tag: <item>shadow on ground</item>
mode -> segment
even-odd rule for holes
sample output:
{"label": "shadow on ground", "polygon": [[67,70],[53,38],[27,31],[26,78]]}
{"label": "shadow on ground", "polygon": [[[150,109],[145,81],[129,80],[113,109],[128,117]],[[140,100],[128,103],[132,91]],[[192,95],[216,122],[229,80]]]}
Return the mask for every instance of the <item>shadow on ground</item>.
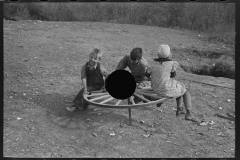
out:
{"label": "shadow on ground", "polygon": [[46,109],[46,117],[49,121],[50,122],[55,125],[63,128],[72,129],[76,130],[82,128],[82,126],[87,126],[91,125],[92,127],[93,122],[106,122],[117,123],[121,122],[129,124],[128,123],[128,115],[126,116],[118,114],[115,114],[112,109],[102,108],[97,108],[97,112],[92,109],[97,107],[95,107],[90,105],[88,109],[84,111],[70,112],[66,110],[66,107],[72,102],[70,101],[74,98],[72,96],[68,96],[66,97],[60,94],[55,93],[53,94],[47,94],[39,96],[38,99],[35,99],[36,104]]}

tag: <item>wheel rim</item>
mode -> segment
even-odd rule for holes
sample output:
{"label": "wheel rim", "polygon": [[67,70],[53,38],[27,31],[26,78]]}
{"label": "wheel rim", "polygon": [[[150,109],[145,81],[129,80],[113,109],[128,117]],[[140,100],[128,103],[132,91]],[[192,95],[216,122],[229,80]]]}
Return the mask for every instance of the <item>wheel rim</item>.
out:
{"label": "wheel rim", "polygon": [[[131,104],[128,104],[128,99],[122,100],[116,99],[111,96],[108,92],[100,92],[102,91],[93,92],[89,95],[85,95],[83,96],[84,98],[89,104],[94,105],[99,107],[110,108],[119,108],[117,109],[132,108],[145,107],[150,105],[154,105],[165,101],[171,98],[164,97],[160,97],[155,94],[152,89],[136,89],[133,95],[134,96],[139,98],[146,103],[140,103],[135,104],[135,103],[132,96],[130,99]],[[154,100],[150,100],[149,97],[156,99]]]}

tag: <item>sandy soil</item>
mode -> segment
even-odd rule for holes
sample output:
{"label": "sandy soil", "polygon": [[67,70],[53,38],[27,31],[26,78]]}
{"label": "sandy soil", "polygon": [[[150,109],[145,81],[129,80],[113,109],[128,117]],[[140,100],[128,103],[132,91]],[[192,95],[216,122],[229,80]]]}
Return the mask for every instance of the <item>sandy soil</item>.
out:
{"label": "sandy soil", "polygon": [[[188,54],[180,51],[185,48],[191,49],[230,52],[231,48],[222,47],[216,44],[210,44],[202,41],[195,35],[170,29],[155,27],[108,23],[58,22],[23,21],[4,21],[4,117],[3,152],[4,157],[39,157],[43,158],[58,157],[70,158],[75,157],[104,157],[143,158],[147,157],[162,158],[191,158],[210,158],[226,158],[235,156],[235,123],[231,115],[235,116],[235,81],[231,79],[196,75],[187,73],[179,68],[176,79],[186,84],[190,89],[193,105],[193,114],[202,121],[213,123],[198,125],[193,122],[185,121],[183,116],[176,118],[175,114],[176,108],[176,102],[172,100],[165,102],[159,109],[155,106],[149,106],[132,110],[133,126],[128,126],[128,109],[109,109],[90,106],[87,111],[71,113],[64,109],[81,88],[80,73],[81,66],[87,61],[89,50],[98,45],[104,52],[103,63],[109,71],[113,71],[121,57],[129,53],[136,46],[142,47],[144,51],[144,57],[151,63],[158,44],[163,43],[169,44],[174,50],[175,59],[185,63],[189,63]],[[201,58],[192,56],[191,63],[199,63]]]}

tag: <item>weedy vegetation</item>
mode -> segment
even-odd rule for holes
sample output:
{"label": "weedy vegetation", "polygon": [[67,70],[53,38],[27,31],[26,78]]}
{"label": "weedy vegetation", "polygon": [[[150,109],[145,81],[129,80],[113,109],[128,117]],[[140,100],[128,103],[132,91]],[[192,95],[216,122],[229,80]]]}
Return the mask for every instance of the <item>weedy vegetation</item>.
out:
{"label": "weedy vegetation", "polygon": [[[53,21],[79,21],[104,22],[128,24],[132,24],[154,26],[178,29],[179,30],[185,30],[192,31],[196,33],[201,33],[203,40],[205,40],[209,43],[221,43],[233,46],[235,45],[235,3],[157,3],[122,3],[118,2],[110,3],[111,2],[103,3],[60,3],[4,3],[4,18],[11,20],[30,20]],[[181,66],[185,71],[197,74],[216,76],[220,76],[235,79],[235,58],[229,59],[219,57],[223,55],[214,55],[213,53],[209,55],[199,55],[211,58],[214,56],[218,57],[208,65],[198,66],[199,67],[182,65]]]}

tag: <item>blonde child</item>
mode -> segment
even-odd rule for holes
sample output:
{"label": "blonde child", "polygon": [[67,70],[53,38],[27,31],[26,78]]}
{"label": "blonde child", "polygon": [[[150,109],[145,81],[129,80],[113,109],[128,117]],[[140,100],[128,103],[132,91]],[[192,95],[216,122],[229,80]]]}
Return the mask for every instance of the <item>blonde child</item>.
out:
{"label": "blonde child", "polygon": [[66,109],[70,111],[74,111],[79,110],[82,106],[82,110],[83,110],[87,109],[88,105],[88,103],[84,101],[83,95],[88,93],[89,92],[103,89],[104,87],[105,81],[104,79],[108,76],[108,72],[100,62],[102,57],[102,53],[99,49],[95,48],[94,48],[89,55],[89,61],[85,63],[82,67],[81,73],[82,85],[83,87],[79,92],[73,101],[71,106],[67,107]]}
{"label": "blonde child", "polygon": [[[159,50],[157,54],[158,58],[153,60],[158,61],[158,63],[146,71],[146,75],[150,76],[151,74],[151,86],[155,93],[162,97],[169,97],[176,98],[177,106],[176,116],[178,116],[181,114],[185,114],[185,119],[188,120],[195,120],[193,117],[191,112],[192,108],[191,97],[189,92],[183,83],[181,83],[171,78],[175,76],[177,65],[179,64],[175,61],[171,60],[172,56],[169,45],[162,44],[161,46],[160,44]],[[182,99],[183,99],[186,111],[186,115],[182,107]]]}

